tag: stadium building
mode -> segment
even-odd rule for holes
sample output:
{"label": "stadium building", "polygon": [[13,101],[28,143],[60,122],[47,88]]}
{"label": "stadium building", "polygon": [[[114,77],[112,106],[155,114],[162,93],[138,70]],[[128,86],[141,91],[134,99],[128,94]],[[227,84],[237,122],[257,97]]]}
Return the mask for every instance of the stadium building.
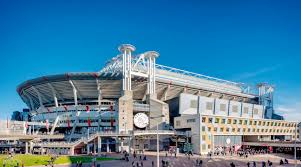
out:
{"label": "stadium building", "polygon": [[257,84],[256,92],[246,85],[203,75],[157,64],[156,60],[159,56],[158,52],[152,51],[134,55],[135,47],[125,43],[119,47],[120,54],[108,61],[104,67],[98,72],[67,73],[56,75],[45,76],[26,81],[18,86],[17,91],[30,110],[27,121],[2,121],[0,133],[4,135],[1,149],[16,148],[21,152],[30,153],[41,153],[74,154],[95,153],[127,150],[134,151],[156,150],[156,134],[160,136],[160,150],[175,148],[186,151],[189,145],[193,152],[199,154],[204,154],[218,149],[227,147],[236,149],[242,146],[272,146],[267,143],[274,141],[287,141],[287,144],[299,137],[297,133],[297,123],[283,120],[275,120],[283,118],[273,112],[273,87],[265,83]]}

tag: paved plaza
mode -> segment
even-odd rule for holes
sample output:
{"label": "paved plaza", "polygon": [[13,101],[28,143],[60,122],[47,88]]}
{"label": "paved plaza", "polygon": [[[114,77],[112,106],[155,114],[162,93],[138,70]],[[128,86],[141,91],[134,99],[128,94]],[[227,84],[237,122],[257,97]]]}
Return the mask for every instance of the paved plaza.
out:
{"label": "paved plaza", "polygon": [[[195,155],[189,158],[182,154],[178,155],[177,158],[170,156],[170,154],[166,157],[164,152],[161,152],[160,157],[160,167],[162,166],[161,161],[165,160],[169,161],[170,167],[197,167],[196,162],[197,159],[202,159],[203,163],[202,167],[230,167],[230,163],[233,162],[236,167],[247,167],[247,162],[250,162],[250,167],[253,167],[253,161],[255,161],[257,167],[262,167],[262,161],[268,162],[268,160],[272,162],[274,167],[279,166],[280,159],[284,159],[285,158],[289,160],[289,164],[281,165],[281,167],[293,167],[294,160],[292,156],[281,154],[268,154],[252,155],[247,158],[243,158],[236,156],[216,156],[210,159],[206,156],[199,157],[199,155]],[[133,167],[132,163],[134,160],[134,166],[137,167],[137,161],[140,166],[143,161],[143,167],[152,167],[152,161],[155,163],[154,167],[156,167],[156,157],[154,152],[149,152],[145,154],[147,156],[147,160],[141,160],[139,154],[135,160],[132,156],[129,162],[122,160],[111,161],[99,162],[100,167]],[[120,157],[122,156],[116,154],[111,154],[107,156]],[[93,164],[83,164],[84,167],[91,167]],[[67,167],[71,165],[56,165],[59,167]],[[298,159],[298,167],[301,167],[301,163]],[[76,164],[73,164],[72,167],[76,167]],[[143,155],[142,158],[143,159]]]}

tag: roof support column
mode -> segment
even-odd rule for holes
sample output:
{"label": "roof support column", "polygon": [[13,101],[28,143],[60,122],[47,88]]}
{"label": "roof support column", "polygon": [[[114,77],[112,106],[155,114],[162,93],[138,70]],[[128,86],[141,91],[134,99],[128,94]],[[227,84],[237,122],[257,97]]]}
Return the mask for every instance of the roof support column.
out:
{"label": "roof support column", "polygon": [[73,89],[74,100],[74,104],[77,106],[78,105],[77,94],[77,90],[74,84],[70,79],[69,81]]}
{"label": "roof support column", "polygon": [[156,93],[156,87],[155,89],[156,84],[155,80],[156,74],[155,69],[156,59],[159,55],[160,54],[154,51],[149,51],[145,53],[145,55],[147,59],[148,78],[148,94],[153,95]]}
{"label": "roof support column", "polygon": [[131,91],[131,70],[132,66],[131,59],[131,52],[135,51],[135,47],[132,45],[128,44],[124,44],[118,47],[119,51],[122,53],[123,73],[123,82],[122,86],[123,90],[127,90]]}

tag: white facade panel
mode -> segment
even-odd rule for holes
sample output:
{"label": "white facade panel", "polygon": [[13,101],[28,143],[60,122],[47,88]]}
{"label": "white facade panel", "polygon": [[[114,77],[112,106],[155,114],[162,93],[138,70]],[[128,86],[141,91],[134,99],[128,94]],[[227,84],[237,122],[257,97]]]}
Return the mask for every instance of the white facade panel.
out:
{"label": "white facade panel", "polygon": [[255,105],[254,103],[253,114],[253,118],[259,118],[257,119],[263,118],[263,106],[261,105]]}
{"label": "white facade panel", "polygon": [[229,101],[227,100],[219,99],[215,99],[215,115],[226,116],[228,115],[228,107]]}
{"label": "white facade panel", "polygon": [[180,93],[179,102],[179,113],[182,114],[189,114],[189,115],[193,114],[197,114],[198,104],[198,96],[193,95],[189,94],[182,93],[181,95]]}
{"label": "white facade panel", "polygon": [[199,96],[199,111],[201,114],[208,115],[213,115],[214,113],[213,114],[214,108],[214,98],[205,97],[203,96]]}
{"label": "white facade panel", "polygon": [[246,103],[242,103],[242,117],[249,118],[253,117],[252,116],[253,104]]}
{"label": "white facade panel", "polygon": [[229,112],[229,116],[238,117],[240,117],[241,113],[241,102],[234,101],[230,101]]}

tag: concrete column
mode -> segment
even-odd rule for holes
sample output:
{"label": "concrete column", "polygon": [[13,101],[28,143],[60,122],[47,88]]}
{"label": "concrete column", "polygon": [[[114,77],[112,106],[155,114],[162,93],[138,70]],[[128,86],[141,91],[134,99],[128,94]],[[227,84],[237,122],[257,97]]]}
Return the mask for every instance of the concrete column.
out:
{"label": "concrete column", "polygon": [[133,129],[133,92],[131,91],[123,91],[123,96],[119,98],[118,103],[118,126],[118,132],[125,132],[132,131]]}
{"label": "concrete column", "polygon": [[33,143],[34,142],[30,141],[30,149],[29,151],[32,155],[33,151]]}
{"label": "concrete column", "polygon": [[97,143],[98,149],[98,154],[102,153],[101,152],[101,145],[102,147],[101,137],[98,137],[98,145]]}
{"label": "concrete column", "polygon": [[107,152],[110,152],[109,144],[108,140],[106,145],[107,147]]}
{"label": "concrete column", "polygon": [[74,152],[74,147],[71,147],[70,150],[69,154],[72,155],[76,154]]}
{"label": "concrete column", "polygon": [[25,154],[28,154],[28,142],[25,142]]}
{"label": "concrete column", "polygon": [[87,144],[87,154],[91,153],[90,152],[90,146],[88,142]]}

